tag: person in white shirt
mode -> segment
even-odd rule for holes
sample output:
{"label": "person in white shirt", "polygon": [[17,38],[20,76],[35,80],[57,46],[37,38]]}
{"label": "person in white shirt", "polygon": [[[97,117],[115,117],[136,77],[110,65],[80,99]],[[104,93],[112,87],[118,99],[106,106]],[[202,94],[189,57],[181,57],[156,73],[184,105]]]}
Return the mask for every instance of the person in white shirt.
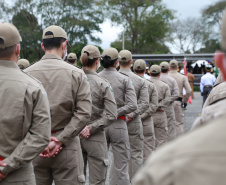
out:
{"label": "person in white shirt", "polygon": [[206,68],[207,73],[203,76],[201,78],[200,86],[201,96],[203,96],[203,106],[209,94],[212,89],[216,79],[215,76],[214,76],[210,73],[212,65],[211,67],[211,65],[207,65]]}

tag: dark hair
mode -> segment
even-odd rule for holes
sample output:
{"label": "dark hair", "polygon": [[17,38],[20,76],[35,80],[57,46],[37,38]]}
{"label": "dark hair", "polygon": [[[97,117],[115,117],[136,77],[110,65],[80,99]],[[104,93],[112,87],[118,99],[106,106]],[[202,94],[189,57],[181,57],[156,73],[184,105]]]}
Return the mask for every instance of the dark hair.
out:
{"label": "dark hair", "polygon": [[161,73],[151,73],[151,76],[156,77]]}
{"label": "dark hair", "polygon": [[161,69],[162,74],[163,73],[167,73],[168,69]]}
{"label": "dark hair", "polygon": [[16,45],[12,46],[11,46],[4,49],[0,49],[0,58],[10,58],[12,56],[15,49]]}
{"label": "dark hair", "polygon": [[89,59],[89,57],[88,59],[89,53],[88,52],[84,52],[81,57],[82,65],[82,66],[87,67],[92,67],[94,64],[96,60],[97,62],[98,58]]}
{"label": "dark hair", "polygon": [[[61,44],[67,39],[60,37],[55,37],[57,38],[43,39],[43,43],[45,50],[49,50],[56,49],[60,48]],[[46,35],[52,35],[52,32],[46,32],[45,36]]]}
{"label": "dark hair", "polygon": [[170,69],[177,69],[179,67],[177,66],[170,66]]}
{"label": "dark hair", "polygon": [[68,62],[72,64],[78,59],[68,59]]}
{"label": "dark hair", "polygon": [[130,65],[131,60],[125,62],[123,61],[119,61],[119,62],[122,67],[126,67]]}
{"label": "dark hair", "polygon": [[113,67],[115,62],[119,59],[117,58],[113,60],[111,60],[111,57],[106,55],[107,56],[102,57],[101,59],[101,63],[105,69],[106,68]]}
{"label": "dark hair", "polygon": [[139,74],[142,74],[146,71],[144,70],[135,70],[135,72]]}

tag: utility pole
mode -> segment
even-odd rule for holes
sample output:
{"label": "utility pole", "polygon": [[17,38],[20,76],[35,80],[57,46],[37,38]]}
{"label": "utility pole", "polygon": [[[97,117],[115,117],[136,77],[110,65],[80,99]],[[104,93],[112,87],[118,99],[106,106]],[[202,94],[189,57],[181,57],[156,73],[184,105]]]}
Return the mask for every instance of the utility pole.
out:
{"label": "utility pole", "polygon": [[124,31],[123,29],[123,33],[122,44],[122,48],[124,51]]}

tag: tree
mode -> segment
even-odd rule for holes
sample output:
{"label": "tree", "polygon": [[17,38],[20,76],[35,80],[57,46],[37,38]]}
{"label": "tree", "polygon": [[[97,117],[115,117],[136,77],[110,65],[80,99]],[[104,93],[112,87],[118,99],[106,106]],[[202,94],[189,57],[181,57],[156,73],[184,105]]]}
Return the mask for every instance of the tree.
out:
{"label": "tree", "polygon": [[[173,13],[169,10],[163,5],[162,5],[160,0],[105,0],[108,7],[107,11],[107,15],[112,19],[110,20],[118,25],[122,25],[124,28],[126,39],[126,48],[131,50],[134,53],[161,52],[163,47],[165,49],[167,48],[164,44],[164,40],[169,30],[169,22],[174,18]],[[115,43],[119,43],[122,38],[122,33],[118,39]],[[111,44],[114,45],[114,43]]]}
{"label": "tree", "polygon": [[204,44],[204,47],[203,47],[198,51],[195,53],[213,53],[217,50],[220,50],[221,49],[219,40],[217,39],[209,39],[211,40],[207,40]]}
{"label": "tree", "polygon": [[41,49],[40,46],[41,36],[42,28],[38,25],[38,21],[36,17],[25,10],[21,10],[20,12],[13,16],[12,21],[12,22],[18,29],[21,35],[22,39],[21,47],[22,49],[20,54],[21,58],[25,58],[29,60],[30,61],[35,61],[39,60],[42,54],[43,54]]}
{"label": "tree", "polygon": [[[28,34],[28,30],[33,27],[33,25],[29,28],[23,25],[29,22],[23,17],[23,21],[19,21],[16,17],[21,17],[26,9],[26,15],[29,15],[29,17],[36,17],[36,23],[42,30],[47,27],[51,25],[58,25],[65,29],[68,35],[68,39],[71,46],[75,45],[77,43],[81,43],[85,45],[90,41],[97,43],[101,41],[96,35],[94,31],[100,32],[101,30],[99,25],[103,22],[104,18],[103,14],[100,8],[98,8],[98,0],[82,0],[84,1],[76,0],[19,0],[14,0],[10,1],[4,0],[0,0],[0,10],[2,15],[0,18],[8,22],[13,22],[13,17],[18,24],[16,26],[21,28],[19,32],[23,35],[27,35],[28,41],[33,39],[29,37],[33,34]],[[39,31],[39,36],[42,36],[42,31]],[[38,42],[38,47],[41,45]],[[24,53],[23,48],[22,49],[22,53]],[[33,42],[36,46],[37,43]],[[33,48],[34,46],[29,45]],[[35,31],[37,30],[33,30],[31,32]]]}
{"label": "tree", "polygon": [[221,0],[216,3],[209,6],[208,6],[202,10],[202,15],[207,24],[210,24],[208,25],[214,26],[218,25],[219,29],[221,24],[221,19],[225,8],[226,6],[226,2],[225,0]]}
{"label": "tree", "polygon": [[172,24],[171,28],[172,32],[172,34],[169,42],[181,53],[194,53],[204,46],[204,44],[210,39],[208,38],[212,38],[212,31],[209,26],[204,23],[201,19],[195,18],[188,18],[184,20],[178,20]]}

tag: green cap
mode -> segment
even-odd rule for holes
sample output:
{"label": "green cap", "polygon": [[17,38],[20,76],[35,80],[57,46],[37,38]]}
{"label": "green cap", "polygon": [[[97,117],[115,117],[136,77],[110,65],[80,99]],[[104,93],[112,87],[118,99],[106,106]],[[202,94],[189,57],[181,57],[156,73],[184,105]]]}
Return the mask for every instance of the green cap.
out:
{"label": "green cap", "polygon": [[5,48],[13,46],[20,43],[22,40],[18,30],[15,26],[9,23],[0,23],[0,49],[5,49]]}
{"label": "green cap", "polygon": [[54,25],[47,27],[43,32],[42,40],[43,39],[47,39],[56,38],[65,38],[67,41],[67,35],[65,31],[65,30],[58,26]]}
{"label": "green cap", "polygon": [[169,64],[171,68],[172,67],[177,67],[178,66],[178,62],[175,60],[171,60]]}
{"label": "green cap", "polygon": [[108,48],[104,50],[102,54],[102,57],[109,56],[110,58],[110,60],[114,60],[119,58],[119,55],[117,49],[113,48]]}
{"label": "green cap", "polygon": [[119,61],[122,62],[127,62],[132,60],[132,55],[130,51],[126,50],[121,50],[119,53]]}
{"label": "green cap", "polygon": [[157,74],[161,72],[161,70],[160,66],[156,65],[152,65],[150,68],[150,73],[153,74]]}
{"label": "green cap", "polygon": [[18,67],[20,65],[24,67],[22,68],[26,68],[30,66],[30,64],[28,60],[26,59],[20,59],[17,63]]}
{"label": "green cap", "polygon": [[164,61],[164,63],[163,61],[160,65],[161,69],[169,69],[169,63]]}
{"label": "green cap", "polygon": [[87,53],[89,59],[100,58],[100,52],[98,48],[96,46],[92,45],[89,45],[85,46],[82,50],[81,55],[84,55],[82,54]]}
{"label": "green cap", "polygon": [[134,69],[140,71],[147,69],[146,68],[146,63],[143,59],[139,59],[135,61],[133,67],[134,65]]}

